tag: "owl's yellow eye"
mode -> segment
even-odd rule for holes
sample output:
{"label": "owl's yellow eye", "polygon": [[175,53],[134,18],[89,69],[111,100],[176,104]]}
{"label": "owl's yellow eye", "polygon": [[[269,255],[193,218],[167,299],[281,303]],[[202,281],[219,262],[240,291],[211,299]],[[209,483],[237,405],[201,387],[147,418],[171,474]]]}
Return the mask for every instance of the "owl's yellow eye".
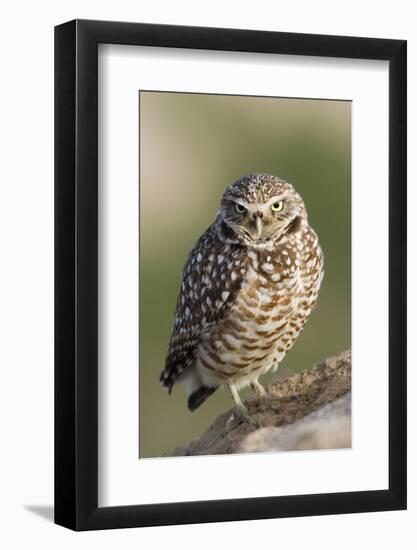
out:
{"label": "owl's yellow eye", "polygon": [[235,210],[238,214],[242,214],[246,212],[246,208],[242,205],[238,203],[234,203],[234,206]]}
{"label": "owl's yellow eye", "polygon": [[282,200],[281,201],[277,201],[272,204],[271,206],[271,210],[274,212],[281,212],[283,209],[284,204]]}

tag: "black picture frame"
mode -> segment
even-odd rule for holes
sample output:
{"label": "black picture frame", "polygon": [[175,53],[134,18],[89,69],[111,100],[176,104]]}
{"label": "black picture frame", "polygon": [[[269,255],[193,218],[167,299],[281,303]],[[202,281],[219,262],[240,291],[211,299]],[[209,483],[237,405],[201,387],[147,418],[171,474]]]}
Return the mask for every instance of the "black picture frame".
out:
{"label": "black picture frame", "polygon": [[[97,21],[74,20],[55,27],[55,523],[76,530],[85,530],[332,514],[406,509],[406,41],[381,39],[314,35],[215,28],[205,28]],[[328,57],[389,60],[389,489],[329,494],[315,494],[129,506],[98,507],[98,313],[98,68],[98,45],[103,43]]]}

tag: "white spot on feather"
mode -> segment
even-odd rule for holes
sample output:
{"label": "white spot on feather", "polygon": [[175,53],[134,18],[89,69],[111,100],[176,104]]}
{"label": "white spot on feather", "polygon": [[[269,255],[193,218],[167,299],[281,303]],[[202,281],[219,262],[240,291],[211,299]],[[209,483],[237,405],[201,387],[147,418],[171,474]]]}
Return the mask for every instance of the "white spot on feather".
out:
{"label": "white spot on feather", "polygon": [[274,266],[270,263],[266,262],[261,265],[261,268],[263,271],[270,272],[274,271]]}

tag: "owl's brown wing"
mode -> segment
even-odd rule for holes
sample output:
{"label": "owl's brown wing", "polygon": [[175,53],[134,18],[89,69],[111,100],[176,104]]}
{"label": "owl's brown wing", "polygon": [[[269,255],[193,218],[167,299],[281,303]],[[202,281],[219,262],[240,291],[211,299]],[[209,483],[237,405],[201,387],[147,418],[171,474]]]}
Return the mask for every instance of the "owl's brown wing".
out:
{"label": "owl's brown wing", "polygon": [[223,319],[234,302],[241,283],[247,259],[243,249],[238,244],[228,244],[221,241],[218,237],[214,227],[210,226],[195,245],[188,258],[184,268],[180,292],[178,298],[174,323],[164,369],[161,374],[160,380],[170,391],[180,375],[195,359],[202,332],[210,326],[217,323]]}

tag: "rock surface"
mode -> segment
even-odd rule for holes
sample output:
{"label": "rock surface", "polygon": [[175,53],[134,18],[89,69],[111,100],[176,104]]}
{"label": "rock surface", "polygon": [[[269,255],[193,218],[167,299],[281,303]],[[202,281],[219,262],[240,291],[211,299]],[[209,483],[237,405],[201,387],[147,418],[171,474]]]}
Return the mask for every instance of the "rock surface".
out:
{"label": "rock surface", "polygon": [[275,427],[271,426],[255,430],[244,438],[238,447],[237,452],[267,452],[324,449],[345,448],[351,447],[351,392],[339,399],[325,406],[305,417],[285,427]]}
{"label": "rock surface", "polygon": [[335,357],[325,359],[316,366],[273,383],[266,388],[268,394],[261,402],[251,399],[245,402],[249,412],[249,421],[234,422],[226,428],[226,424],[232,413],[232,409],[220,415],[208,429],[197,439],[184,446],[177,448],[166,456],[212,455],[251,452],[286,451],[308,449],[346,448],[351,446],[350,394],[351,384],[351,351],[346,351]]}

